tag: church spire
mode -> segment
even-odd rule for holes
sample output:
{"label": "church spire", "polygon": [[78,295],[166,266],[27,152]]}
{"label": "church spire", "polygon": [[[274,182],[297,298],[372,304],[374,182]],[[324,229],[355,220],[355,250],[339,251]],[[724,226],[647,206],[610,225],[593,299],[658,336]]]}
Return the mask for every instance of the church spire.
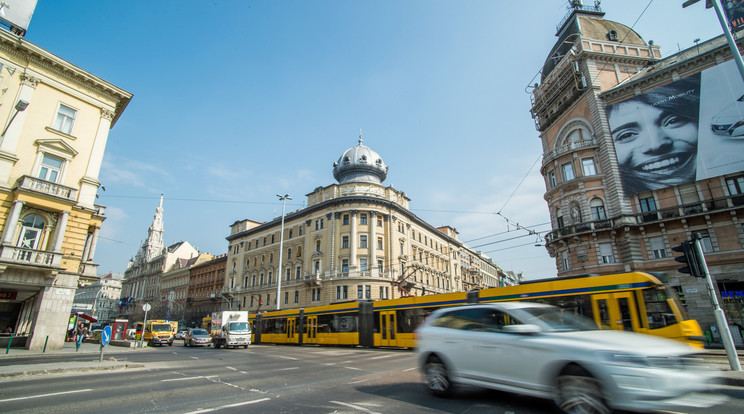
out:
{"label": "church spire", "polygon": [[152,223],[148,230],[148,236],[147,240],[143,246],[145,253],[144,261],[149,261],[160,254],[161,254],[163,247],[163,194],[161,194],[160,200]]}

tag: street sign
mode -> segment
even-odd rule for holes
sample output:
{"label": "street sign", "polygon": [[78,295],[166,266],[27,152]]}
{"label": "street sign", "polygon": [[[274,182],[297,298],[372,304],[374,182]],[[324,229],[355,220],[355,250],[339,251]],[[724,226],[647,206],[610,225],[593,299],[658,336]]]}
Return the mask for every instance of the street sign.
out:
{"label": "street sign", "polygon": [[151,309],[151,305],[149,303],[145,303],[147,304],[144,304],[142,308],[143,310],[143,311],[147,312]]}
{"label": "street sign", "polygon": [[112,335],[112,330],[111,326],[107,326],[103,328],[101,338],[101,345],[103,346],[107,346],[110,342]]}

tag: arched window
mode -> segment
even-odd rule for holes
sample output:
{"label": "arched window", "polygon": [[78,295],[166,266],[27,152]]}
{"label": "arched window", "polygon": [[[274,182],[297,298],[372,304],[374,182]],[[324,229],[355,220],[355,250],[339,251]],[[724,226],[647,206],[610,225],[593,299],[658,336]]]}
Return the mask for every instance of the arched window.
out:
{"label": "arched window", "polygon": [[606,219],[606,215],[604,205],[601,199],[597,198],[593,198],[590,202],[591,213],[592,215],[592,220],[602,220]]}
{"label": "arched window", "polygon": [[38,249],[43,233],[45,223],[42,217],[38,215],[32,214],[25,217],[22,223],[21,232],[18,244],[21,247],[32,249]]}

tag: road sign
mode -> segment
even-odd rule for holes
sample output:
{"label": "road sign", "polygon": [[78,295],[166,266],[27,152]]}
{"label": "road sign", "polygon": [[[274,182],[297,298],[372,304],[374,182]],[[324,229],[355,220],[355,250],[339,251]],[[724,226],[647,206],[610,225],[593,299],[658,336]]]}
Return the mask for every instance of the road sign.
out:
{"label": "road sign", "polygon": [[107,326],[103,328],[101,336],[101,345],[103,346],[107,346],[110,342],[112,334],[112,331],[111,326]]}
{"label": "road sign", "polygon": [[144,304],[142,308],[143,310],[143,311],[147,312],[151,309],[151,305],[149,303],[145,303],[147,304]]}

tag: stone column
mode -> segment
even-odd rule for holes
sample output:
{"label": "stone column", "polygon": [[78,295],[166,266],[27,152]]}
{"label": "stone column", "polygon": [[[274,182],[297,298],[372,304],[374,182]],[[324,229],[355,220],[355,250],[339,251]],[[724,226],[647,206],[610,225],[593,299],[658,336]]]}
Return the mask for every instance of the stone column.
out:
{"label": "stone column", "polygon": [[53,252],[61,252],[63,241],[70,212],[64,210],[60,219],[57,225],[57,230],[55,234],[53,249]]}
{"label": "stone column", "polygon": [[15,200],[11,208],[8,220],[6,221],[5,226],[3,230],[2,243],[5,244],[12,244],[13,237],[15,233],[16,224],[18,223],[24,202],[20,200]]}
{"label": "stone column", "polygon": [[110,129],[115,113],[111,110],[103,108],[101,114],[97,131],[88,163],[86,173],[82,179],[78,198],[78,202],[86,207],[93,208],[95,201],[95,196],[99,186],[98,178]]}

